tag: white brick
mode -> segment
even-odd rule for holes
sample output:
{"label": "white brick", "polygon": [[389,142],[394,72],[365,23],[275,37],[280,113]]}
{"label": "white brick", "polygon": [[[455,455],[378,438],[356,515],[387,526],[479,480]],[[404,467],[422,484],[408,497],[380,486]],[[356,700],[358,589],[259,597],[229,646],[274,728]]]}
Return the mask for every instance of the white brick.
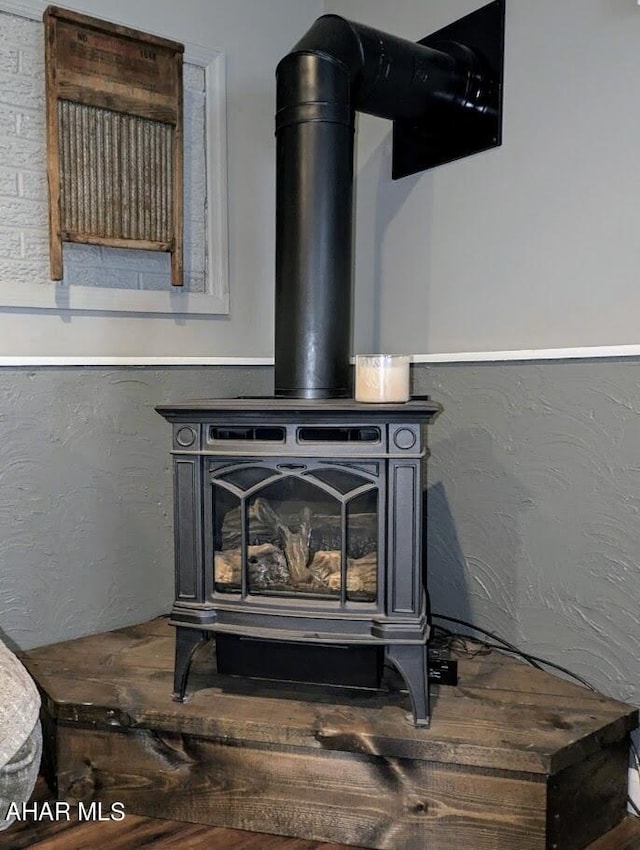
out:
{"label": "white brick", "polygon": [[0,73],[0,103],[25,109],[31,109],[40,113],[42,118],[42,124],[44,128],[44,110],[45,106],[44,89],[44,84],[40,86],[34,86],[33,81],[15,74],[11,75]]}
{"label": "white brick", "polygon": [[185,146],[185,154],[184,171],[185,179],[188,179],[195,195],[196,206],[203,205],[206,188],[206,162],[204,150],[202,146],[194,146],[190,144]]}
{"label": "white brick", "polygon": [[34,201],[23,199],[8,199],[3,200],[2,207],[2,220],[7,223],[15,227],[27,227],[31,228],[44,227],[48,226],[48,205],[44,199],[41,201]]}
{"label": "white brick", "polygon": [[0,71],[4,74],[16,74],[19,69],[19,55],[20,51],[16,48],[3,47],[0,51]]}
{"label": "white brick", "polygon": [[204,274],[199,275],[190,273],[186,282],[188,290],[191,292],[204,294],[206,290]]}
{"label": "white brick", "polygon": [[34,46],[37,44],[41,44],[44,51],[44,27],[41,21],[33,20],[9,13],[5,12],[0,12],[0,47],[5,44],[14,45]]}
{"label": "white brick", "polygon": [[198,91],[184,90],[184,112],[185,126],[190,123],[192,126],[195,122],[201,126],[203,124],[205,108],[205,95],[204,91]]}
{"label": "white brick", "polygon": [[14,109],[9,108],[5,106],[0,106],[0,136],[7,137],[13,137],[18,135],[18,117],[19,113]]}
{"label": "white brick", "polygon": [[103,249],[99,246],[89,245],[85,244],[69,243],[65,248],[65,264],[72,268],[80,269],[84,266],[103,266],[104,260]]}
{"label": "white brick", "polygon": [[163,274],[156,274],[145,272],[141,273],[139,277],[139,287],[144,290],[151,291],[168,291],[171,287],[171,277],[170,272],[168,269],[167,272]]}
{"label": "white brick", "polygon": [[184,173],[184,186],[185,190],[184,199],[185,210],[188,210],[188,215],[200,218],[205,217],[206,185],[207,187],[206,174],[204,168],[195,169],[187,168]]}
{"label": "white brick", "polygon": [[20,258],[15,260],[0,259],[0,279],[5,283],[49,283],[49,277],[48,260],[28,260]]}
{"label": "white brick", "polygon": [[204,276],[206,265],[206,260],[204,246],[203,244],[197,245],[192,245],[185,242],[184,251],[184,267],[194,274],[200,274]]}
{"label": "white brick", "polygon": [[73,268],[67,263],[65,257],[64,280],[65,284],[88,287],[101,287],[121,289],[137,289],[137,277],[135,273],[125,270],[110,269],[104,266],[94,267]]}
{"label": "white brick", "polygon": [[184,136],[185,146],[192,146],[196,148],[202,148],[205,135],[205,105],[204,96],[197,94],[195,95],[186,93],[184,107]]}
{"label": "white brick", "polygon": [[48,227],[49,221],[49,207],[44,198],[42,201],[29,201],[22,198],[6,198],[2,203],[2,207],[0,211],[0,219],[13,227]]}
{"label": "white brick", "polygon": [[138,272],[148,271],[152,273],[169,274],[170,264],[168,253],[133,249],[125,249],[103,248],[103,260],[105,264],[115,268],[132,270]]}
{"label": "white brick", "polygon": [[46,231],[39,232],[35,231],[26,231],[23,233],[24,247],[24,257],[27,259],[43,259],[48,262],[49,256],[49,237]]}
{"label": "white brick", "polygon": [[184,240],[185,266],[193,272],[204,274],[205,268],[206,233],[205,226],[205,222],[191,220],[185,223]]}
{"label": "white brick", "polygon": [[20,170],[33,168],[34,164],[39,162],[44,163],[45,159],[45,151],[44,146],[33,141],[0,136],[0,161],[6,166],[13,167]]}
{"label": "white brick", "polygon": [[44,81],[45,68],[44,55],[44,47],[42,44],[37,50],[25,49],[20,49],[18,53],[18,73],[23,76],[33,80],[40,82]]}
{"label": "white brick", "polygon": [[2,166],[0,166],[0,196],[17,197],[18,193],[18,177],[17,172],[13,169]]}
{"label": "white brick", "polygon": [[36,171],[26,170],[19,171],[19,186],[20,196],[28,199],[41,201],[47,198],[48,189],[46,172],[43,163],[41,170]]}
{"label": "white brick", "polygon": [[205,96],[186,92],[185,98],[184,147],[185,161],[184,165],[185,179],[189,183],[188,198],[194,198],[199,206],[201,196],[204,200],[206,186],[205,131]]}
{"label": "white brick", "polygon": [[204,93],[205,89],[205,70],[202,66],[198,66],[188,63],[184,63],[183,68],[183,87],[185,91],[185,98],[187,91],[194,92],[200,92]]}
{"label": "white brick", "polygon": [[[142,273],[140,276],[140,288],[146,291],[169,291],[172,289],[170,275],[169,273],[163,275]],[[185,278],[184,291],[195,292],[201,293],[205,292],[205,282],[204,275],[194,274],[185,270]]]}
{"label": "white brick", "polygon": [[40,115],[32,115],[24,113],[19,115],[18,130],[20,138],[28,139],[34,141],[42,142],[43,145],[46,144],[45,137],[45,124]]}
{"label": "white brick", "polygon": [[5,259],[17,258],[21,256],[21,239],[19,230],[8,230],[0,226],[0,258]]}
{"label": "white brick", "polygon": [[44,80],[37,81],[15,74],[8,74],[0,72],[0,102],[11,106],[15,106],[27,109],[40,110],[42,118],[44,124],[45,94]]}

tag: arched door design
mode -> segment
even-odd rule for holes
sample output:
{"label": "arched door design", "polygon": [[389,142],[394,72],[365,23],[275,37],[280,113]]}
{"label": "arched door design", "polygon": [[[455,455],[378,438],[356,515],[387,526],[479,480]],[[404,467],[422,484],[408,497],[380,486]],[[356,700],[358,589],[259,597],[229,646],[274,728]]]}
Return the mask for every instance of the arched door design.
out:
{"label": "arched door design", "polygon": [[214,592],[244,597],[264,595],[302,598],[309,597],[343,606],[353,603],[374,603],[378,600],[380,552],[381,547],[379,518],[381,482],[379,465],[359,466],[298,459],[274,464],[246,461],[219,467],[211,472]]}

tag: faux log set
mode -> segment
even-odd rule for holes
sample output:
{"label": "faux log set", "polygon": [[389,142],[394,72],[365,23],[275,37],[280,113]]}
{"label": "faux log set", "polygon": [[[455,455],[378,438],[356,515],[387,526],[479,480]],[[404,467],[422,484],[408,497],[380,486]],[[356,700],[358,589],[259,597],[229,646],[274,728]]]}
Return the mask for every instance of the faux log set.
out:
{"label": "faux log set", "polygon": [[[266,499],[256,498],[249,509],[248,525],[250,530],[247,554],[249,588],[255,591],[273,591],[340,595],[342,579],[342,561],[340,516],[317,514],[312,515],[308,505],[298,513],[284,515],[275,510]],[[346,590],[349,597],[364,601],[375,600],[377,583],[376,514],[353,514],[349,524],[349,543],[346,562]],[[239,508],[226,514],[222,530],[223,547],[214,556],[215,583],[218,590],[237,591],[241,585],[242,558],[241,541],[241,518]]]}

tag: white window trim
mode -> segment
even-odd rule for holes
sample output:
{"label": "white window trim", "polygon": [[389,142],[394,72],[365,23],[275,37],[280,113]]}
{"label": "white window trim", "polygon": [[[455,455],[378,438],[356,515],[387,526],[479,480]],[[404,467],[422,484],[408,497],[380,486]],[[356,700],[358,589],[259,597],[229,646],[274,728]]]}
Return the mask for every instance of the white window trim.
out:
{"label": "white window trim", "polygon": [[[224,52],[185,42],[185,61],[205,69],[206,111],[207,231],[207,293],[192,293],[175,286],[165,291],[147,291],[74,286],[52,281],[49,285],[22,283],[18,285],[10,281],[0,281],[0,307],[51,310],[69,310],[180,315],[191,314],[229,314],[226,130],[225,56]],[[40,21],[48,4],[39,0],[20,2],[0,0],[0,11]],[[125,22],[110,19],[115,23],[131,26]],[[153,33],[165,37],[174,37],[161,33]]]}

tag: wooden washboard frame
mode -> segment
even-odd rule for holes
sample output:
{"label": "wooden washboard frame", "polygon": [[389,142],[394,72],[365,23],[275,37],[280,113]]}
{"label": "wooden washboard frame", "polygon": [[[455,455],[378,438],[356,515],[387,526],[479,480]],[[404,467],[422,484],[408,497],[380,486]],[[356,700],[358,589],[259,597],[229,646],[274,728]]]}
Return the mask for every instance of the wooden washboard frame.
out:
{"label": "wooden washboard frame", "polygon": [[146,249],[171,253],[171,281],[173,286],[183,285],[183,91],[182,70],[184,45],[52,6],[44,12],[51,279],[63,279],[62,242],[74,242],[121,248]]}

